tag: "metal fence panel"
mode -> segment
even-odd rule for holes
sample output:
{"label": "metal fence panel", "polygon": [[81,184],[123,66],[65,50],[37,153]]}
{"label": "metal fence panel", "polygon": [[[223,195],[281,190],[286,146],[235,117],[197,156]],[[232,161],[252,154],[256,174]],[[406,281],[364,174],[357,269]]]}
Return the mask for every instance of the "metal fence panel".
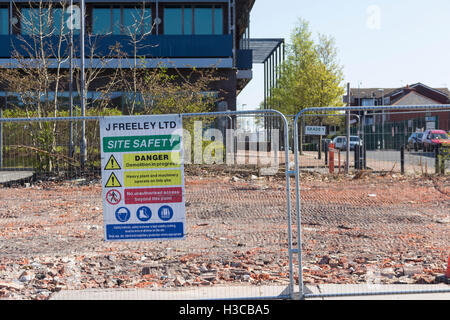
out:
{"label": "metal fence panel", "polygon": [[[183,120],[186,128],[194,130],[196,120],[203,121],[199,126],[204,142],[200,151],[211,156],[208,163],[203,156],[200,163],[195,163],[194,146],[185,155],[193,155],[191,165],[185,165],[186,188],[187,231],[186,240],[159,242],[128,242],[112,243],[103,241],[102,211],[102,187],[100,183],[100,141],[98,135],[98,117],[27,119],[0,119],[3,126],[3,169],[0,174],[29,170],[35,177],[1,187],[0,196],[0,253],[1,282],[0,297],[10,299],[50,299],[128,298],[143,299],[289,298],[294,297],[291,200],[288,144],[280,148],[247,150],[237,135],[233,149],[227,145],[206,151],[212,141],[222,142],[219,136],[222,129],[219,118],[271,114],[279,117],[283,126],[281,134],[288,143],[287,120],[275,110],[260,111],[183,114]],[[82,120],[86,122],[88,157],[84,166],[80,162],[78,142],[81,138],[76,129],[74,143],[70,143],[67,138],[68,127],[72,124],[79,127]],[[216,154],[223,151],[223,160],[233,160],[231,164],[214,162]],[[71,147],[76,151],[69,157]]]}
{"label": "metal fence panel", "polygon": [[[450,108],[446,105],[428,106],[332,107],[304,109],[294,117],[294,153],[296,185],[296,215],[294,222],[296,229],[293,239],[297,246],[299,298],[349,297],[398,294],[450,293],[445,274],[450,251],[448,245],[450,240],[448,213],[450,208],[448,184],[448,167],[447,148],[427,148],[417,151],[406,142],[413,132],[429,129],[449,129],[447,120]],[[308,113],[350,112],[366,116],[369,111],[379,117],[382,113],[387,117],[382,125],[376,120],[372,123],[362,122],[362,126],[356,124],[350,134],[361,137],[365,146],[359,155],[351,151],[348,158],[349,171],[338,160],[340,151],[327,150],[329,164],[318,158],[317,150],[308,164],[308,152],[300,152],[300,135],[299,126]],[[342,148],[341,161],[346,160],[346,148]],[[355,163],[355,156],[362,156],[364,161]],[[434,114],[441,115],[443,119],[434,118]],[[399,116],[411,113],[409,118]]]}

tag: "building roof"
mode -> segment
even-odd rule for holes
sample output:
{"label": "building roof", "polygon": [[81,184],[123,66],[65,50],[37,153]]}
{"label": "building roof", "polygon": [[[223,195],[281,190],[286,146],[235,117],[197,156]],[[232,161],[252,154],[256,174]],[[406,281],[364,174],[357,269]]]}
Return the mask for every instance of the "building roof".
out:
{"label": "building roof", "polygon": [[421,83],[417,83],[412,85],[407,85],[406,87],[396,88],[351,88],[351,96],[355,97],[368,98],[381,98],[384,94],[384,97],[394,96],[401,93],[406,89],[417,89],[421,87],[426,90],[433,91],[437,94],[450,99],[450,92],[448,88],[432,88],[425,85]]}
{"label": "building roof", "polygon": [[250,39],[250,49],[253,50],[253,63],[264,63],[281,44],[284,43],[284,39],[280,38],[271,39],[267,38],[262,38],[258,39]]}
{"label": "building roof", "polygon": [[406,94],[395,100],[396,101],[391,104],[394,105],[426,105],[439,104],[439,101],[434,100],[419,93],[414,91],[411,91]]}

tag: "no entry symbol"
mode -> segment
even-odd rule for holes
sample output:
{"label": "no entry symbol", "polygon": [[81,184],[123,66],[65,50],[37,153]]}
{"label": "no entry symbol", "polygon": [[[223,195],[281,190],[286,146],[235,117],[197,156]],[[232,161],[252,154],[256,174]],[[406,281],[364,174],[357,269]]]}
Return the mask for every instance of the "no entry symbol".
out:
{"label": "no entry symbol", "polygon": [[116,205],[120,202],[122,197],[120,192],[118,190],[114,189],[107,191],[106,198],[107,202],[111,204],[112,205]]}

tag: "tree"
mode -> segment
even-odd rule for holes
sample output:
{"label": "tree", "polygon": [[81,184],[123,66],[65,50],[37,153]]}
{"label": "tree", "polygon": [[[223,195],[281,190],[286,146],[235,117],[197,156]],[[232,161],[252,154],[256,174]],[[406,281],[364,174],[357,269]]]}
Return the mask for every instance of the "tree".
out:
{"label": "tree", "polygon": [[[8,101],[8,106],[12,107],[29,118],[37,118],[56,117],[62,115],[68,102],[64,94],[69,82],[70,75],[67,66],[70,60],[70,32],[68,22],[70,15],[70,8],[65,0],[47,2],[41,0],[37,2],[30,2],[26,5],[13,3],[15,7],[15,13],[20,23],[20,32],[16,33],[12,42],[11,63],[0,66],[0,83],[6,91],[14,93],[14,99]],[[36,153],[35,167],[40,171],[47,172],[55,171],[58,164],[57,159],[63,159],[71,163],[75,163],[73,152],[69,152],[69,157],[60,157],[57,145],[57,139],[62,125],[55,122],[40,122],[31,122],[28,126],[31,138],[31,146],[18,146],[22,149],[26,148]],[[85,92],[87,92],[94,81],[103,78],[107,78],[105,85],[96,88],[97,94],[91,101],[91,105],[100,110],[108,106],[110,93],[117,80],[118,71],[114,70],[113,74],[103,75],[104,67],[108,61],[105,57],[99,57],[95,55],[96,37],[89,37],[90,51],[89,60],[91,64],[86,73]],[[78,80],[81,71],[76,66],[72,75]],[[73,149],[71,136],[69,149]],[[77,80],[77,87],[79,92],[80,88]]]}
{"label": "tree", "polygon": [[[63,68],[63,64],[67,62],[67,46],[64,45],[67,40],[66,35],[63,31],[65,25],[64,16],[65,4],[43,3],[42,1],[16,11],[21,24],[22,33],[17,36],[17,41],[12,43],[13,50],[12,57],[16,64],[8,68],[3,69],[0,76],[0,81],[8,91],[16,93],[18,97],[16,102],[9,102],[16,107],[20,108],[26,112],[27,117],[42,117],[57,116],[60,106],[59,93],[63,91],[63,82],[68,73]],[[56,149],[56,123],[39,122],[37,123],[30,123],[29,128],[33,146],[37,151],[37,163],[40,169],[51,171],[54,169],[54,162],[51,155]]]}
{"label": "tree", "polygon": [[[342,68],[337,61],[337,50],[335,44],[335,40],[331,37],[319,33],[317,41],[314,41],[307,21],[300,19],[299,20],[291,35],[291,43],[287,45],[287,56],[285,61],[280,67],[279,73],[280,75],[276,87],[271,90],[270,97],[268,101],[269,107],[280,111],[286,114],[297,114],[301,109],[329,106],[343,106],[342,97],[345,91],[343,84],[343,75]],[[342,119],[334,117],[308,117],[308,121],[313,124],[321,125],[325,123],[330,124],[335,124],[340,123]]]}
{"label": "tree", "polygon": [[337,50],[335,46],[335,40],[331,37],[319,34],[317,43],[312,39],[312,35],[309,29],[309,23],[300,19],[291,36],[291,44],[287,44],[287,56],[285,62],[280,68],[280,76],[276,87],[272,89],[269,101],[270,107],[274,108],[286,114],[295,114],[299,111],[305,108],[328,106],[337,106],[342,105],[342,97],[344,92],[342,67],[337,63]]}

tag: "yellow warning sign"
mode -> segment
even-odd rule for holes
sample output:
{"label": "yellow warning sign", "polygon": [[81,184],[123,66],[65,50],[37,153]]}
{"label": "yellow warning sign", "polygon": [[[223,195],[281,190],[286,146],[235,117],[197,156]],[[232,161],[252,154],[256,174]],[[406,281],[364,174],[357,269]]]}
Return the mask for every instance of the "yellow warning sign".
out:
{"label": "yellow warning sign", "polygon": [[104,169],[105,170],[120,170],[121,168],[114,156],[115,155],[111,155]]}
{"label": "yellow warning sign", "polygon": [[124,179],[125,187],[155,186],[172,186],[181,185],[182,170],[156,170],[154,171],[130,171],[124,172]]}
{"label": "yellow warning sign", "polygon": [[123,163],[124,169],[138,169],[169,168],[180,168],[181,166],[180,152],[165,152],[161,153],[129,153],[123,155]]}
{"label": "yellow warning sign", "polygon": [[121,187],[121,184],[114,173],[113,171],[110,176],[106,184],[105,185],[106,188],[115,187]]}

